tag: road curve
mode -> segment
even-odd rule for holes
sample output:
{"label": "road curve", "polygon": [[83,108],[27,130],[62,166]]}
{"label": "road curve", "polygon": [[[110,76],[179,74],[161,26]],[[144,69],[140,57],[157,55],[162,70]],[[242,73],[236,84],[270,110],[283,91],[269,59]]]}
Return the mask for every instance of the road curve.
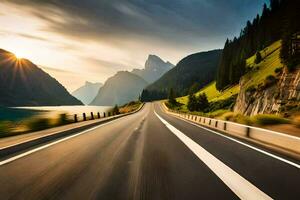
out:
{"label": "road curve", "polygon": [[15,157],[0,162],[0,199],[110,199],[190,199],[254,199],[258,197],[265,199],[299,199],[300,195],[299,185],[300,179],[299,168],[288,164],[209,131],[168,115],[162,111],[158,103],[147,103],[140,112],[115,120],[82,133],[40,147],[33,151],[21,154]]}

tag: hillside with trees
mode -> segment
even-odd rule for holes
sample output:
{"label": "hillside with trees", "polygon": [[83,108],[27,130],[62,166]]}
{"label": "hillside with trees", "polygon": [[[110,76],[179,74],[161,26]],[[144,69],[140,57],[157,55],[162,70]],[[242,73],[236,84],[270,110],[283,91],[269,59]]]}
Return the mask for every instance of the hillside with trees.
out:
{"label": "hillside with trees", "polygon": [[213,50],[206,52],[202,52],[190,55],[182,59],[176,66],[166,73],[159,79],[155,82],[144,89],[140,98],[144,101],[148,101],[167,98],[169,90],[172,89],[174,90],[175,96],[181,96],[185,95],[189,93],[191,86],[195,92],[204,86],[214,80],[222,50]]}
{"label": "hillside with trees", "polygon": [[[218,69],[216,86],[218,90],[222,90],[231,85],[238,83],[240,79],[247,71],[246,59],[250,57],[278,40],[282,39],[282,46],[280,54],[283,63],[287,65],[289,69],[296,65],[297,61],[299,64],[299,52],[292,54],[292,44],[291,39],[295,33],[299,32],[300,28],[299,18],[300,19],[300,1],[282,0],[270,0],[270,6],[264,3],[262,14],[255,17],[252,21],[248,21],[246,27],[241,31],[240,36],[231,40],[227,39],[224,48],[220,64]],[[257,62],[261,61],[258,58]]]}

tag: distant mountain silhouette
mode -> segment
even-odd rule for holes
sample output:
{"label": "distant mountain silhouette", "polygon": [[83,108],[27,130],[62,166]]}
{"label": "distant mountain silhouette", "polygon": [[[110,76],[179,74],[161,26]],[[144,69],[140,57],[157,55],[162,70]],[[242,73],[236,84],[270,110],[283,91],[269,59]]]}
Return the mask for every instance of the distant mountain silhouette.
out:
{"label": "distant mountain silhouette", "polygon": [[196,53],[188,56],[184,58],[173,68],[167,72],[159,79],[147,87],[143,92],[142,98],[147,101],[152,100],[166,98],[168,94],[169,89],[172,88],[174,89],[177,95],[187,95],[191,87],[195,85],[199,89],[214,80],[215,80],[216,73],[222,50],[212,50],[212,51]]}
{"label": "distant mountain silhouette", "polygon": [[145,68],[143,69],[133,69],[132,72],[133,73],[141,77],[149,83],[152,83],[157,80],[162,76],[168,71],[175,66],[169,62],[164,62],[162,59],[155,55],[149,55],[147,60],[145,64]]}
{"label": "distant mountain silhouette", "polygon": [[46,106],[69,105],[82,105],[82,103],[70,94],[60,83],[30,61],[26,59],[17,59],[14,54],[11,53],[0,48],[0,106]]}
{"label": "distant mountain silhouette", "polygon": [[85,104],[87,105],[91,103],[92,101],[96,96],[97,95],[100,88],[100,87],[104,85],[101,83],[93,83],[86,81],[84,85],[73,92],[72,93],[73,96],[80,100]]}
{"label": "distant mountain silhouette", "polygon": [[108,79],[100,89],[97,95],[93,101],[92,100],[91,105],[106,106],[118,104],[118,105],[122,105],[129,102],[133,100],[137,100],[140,94],[144,87],[146,87],[148,83],[143,79],[137,75],[134,74],[127,71],[122,71],[118,72],[113,76]]}

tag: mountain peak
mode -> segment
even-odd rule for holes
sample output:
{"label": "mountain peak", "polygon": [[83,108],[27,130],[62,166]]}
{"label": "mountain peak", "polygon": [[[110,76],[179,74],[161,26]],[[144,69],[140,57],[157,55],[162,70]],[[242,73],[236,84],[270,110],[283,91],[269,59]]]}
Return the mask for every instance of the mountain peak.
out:
{"label": "mountain peak", "polygon": [[171,69],[174,65],[169,62],[166,62],[156,55],[152,54],[148,55],[148,58],[145,63],[145,68],[143,69],[135,69],[131,72],[141,77],[147,81],[148,83],[152,83],[158,79],[165,73]]}

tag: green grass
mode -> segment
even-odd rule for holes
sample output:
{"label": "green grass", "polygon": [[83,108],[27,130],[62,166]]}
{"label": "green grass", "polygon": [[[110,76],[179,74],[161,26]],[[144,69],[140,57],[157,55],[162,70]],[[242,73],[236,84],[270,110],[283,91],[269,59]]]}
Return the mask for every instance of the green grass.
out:
{"label": "green grass", "polygon": [[[207,97],[210,102],[213,101],[217,101],[226,99],[234,95],[238,94],[239,90],[239,86],[237,85],[231,87],[221,92],[216,89],[216,82],[214,81],[206,86],[198,92],[195,94],[198,95],[201,93],[206,93]],[[188,96],[183,96],[185,97],[181,97],[177,98],[177,101],[183,104],[187,104],[188,100]]]}
{"label": "green grass", "polygon": [[261,52],[263,58],[262,62],[261,62],[257,64],[254,63],[255,57],[255,55],[247,59],[247,64],[252,70],[242,77],[242,82],[243,80],[244,84],[243,88],[246,89],[252,86],[256,87],[260,84],[262,84],[269,75],[275,75],[275,69],[281,67],[282,67],[282,65],[280,61],[280,53],[281,41],[277,41],[263,50]]}
{"label": "green grass", "polygon": [[291,122],[290,120],[277,115],[265,114],[259,114],[261,115],[257,115],[251,118],[253,119],[251,119],[255,124],[262,125],[266,125],[283,124],[290,124]]}

